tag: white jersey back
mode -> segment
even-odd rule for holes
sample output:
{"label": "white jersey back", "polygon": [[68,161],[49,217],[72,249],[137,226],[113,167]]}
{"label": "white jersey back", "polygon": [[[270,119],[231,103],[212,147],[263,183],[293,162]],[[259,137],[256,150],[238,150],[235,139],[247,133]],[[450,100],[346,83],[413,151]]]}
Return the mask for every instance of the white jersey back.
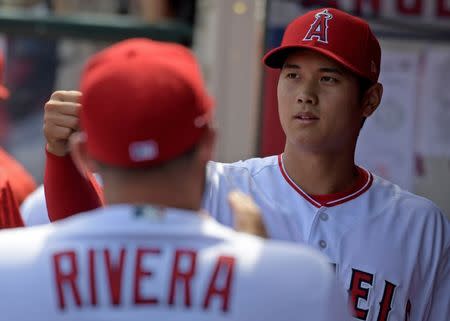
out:
{"label": "white jersey back", "polygon": [[450,321],[450,228],[449,221],[432,202],[402,190],[397,186],[365,171],[366,180],[358,190],[327,203],[320,203],[303,192],[289,177],[284,168],[281,155],[258,159],[252,159],[231,164],[210,163],[208,167],[208,182],[204,202],[205,208],[224,224],[233,226],[233,219],[226,196],[232,188],[237,188],[252,196],[262,209],[264,222],[271,238],[306,243],[327,255],[335,267],[339,282],[350,294],[350,301],[355,313],[355,320],[388,321],[421,320]]}
{"label": "white jersey back", "polygon": [[305,247],[272,241],[266,242],[258,238],[237,233],[202,214],[180,210],[126,205],[115,205],[78,215],[54,224],[0,232],[0,308],[2,320],[78,320],[204,320],[287,321],[302,320],[309,321],[348,320],[343,294],[337,290],[329,263],[321,254]]}

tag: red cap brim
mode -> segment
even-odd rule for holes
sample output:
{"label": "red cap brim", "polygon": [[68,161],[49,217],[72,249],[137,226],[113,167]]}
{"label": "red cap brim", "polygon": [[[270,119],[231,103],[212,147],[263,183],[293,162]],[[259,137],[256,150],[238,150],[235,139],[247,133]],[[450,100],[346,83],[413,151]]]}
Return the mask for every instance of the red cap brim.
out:
{"label": "red cap brim", "polygon": [[265,65],[271,68],[277,69],[281,69],[288,55],[297,49],[309,49],[320,53],[336,61],[352,72],[363,78],[368,79],[374,83],[374,80],[368,78],[359,71],[348,62],[343,60],[342,58],[327,50],[322,48],[308,45],[304,45],[298,44],[299,45],[287,46],[282,46],[275,48],[271,50],[263,57],[263,61]]}

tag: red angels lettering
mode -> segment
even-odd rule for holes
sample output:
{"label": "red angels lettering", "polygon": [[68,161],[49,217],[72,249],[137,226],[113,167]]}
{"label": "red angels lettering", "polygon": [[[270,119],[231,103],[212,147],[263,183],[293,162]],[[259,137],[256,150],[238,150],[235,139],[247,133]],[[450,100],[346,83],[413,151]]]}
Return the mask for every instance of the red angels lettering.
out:
{"label": "red angels lettering", "polygon": [[[420,15],[422,11],[422,0],[415,0],[414,5],[410,5],[411,1],[399,0],[397,0],[397,10],[401,13],[407,15]],[[406,1],[409,4],[405,4]]]}
{"label": "red angels lettering", "polygon": [[135,304],[147,304],[151,305],[154,304],[158,304],[159,300],[154,297],[148,297],[146,298],[142,296],[140,289],[142,279],[151,277],[152,273],[151,271],[145,270],[143,269],[142,262],[143,257],[150,254],[157,255],[161,253],[160,249],[154,248],[138,248],[137,250],[135,263],[134,286],[134,300]]}
{"label": "red angels lettering", "polygon": [[97,294],[96,283],[95,262],[95,251],[91,248],[88,252],[89,272],[89,279],[90,301],[92,306],[96,306],[97,304]]}
{"label": "red angels lettering", "polygon": [[111,301],[113,306],[117,306],[120,305],[121,294],[122,278],[124,268],[125,258],[125,249],[121,248],[119,253],[119,257],[118,262],[113,263],[111,257],[109,249],[105,249],[103,253],[104,253],[104,257],[106,268],[107,275],[109,284]]}
{"label": "red angels lettering", "polygon": [[373,281],[373,274],[362,271],[356,269],[352,269],[352,273],[351,282],[349,290],[351,303],[354,309],[354,313],[355,317],[362,320],[366,320],[368,313],[368,309],[362,309],[358,308],[358,302],[360,298],[366,300],[367,300],[369,292],[369,288],[363,288],[362,285],[364,283],[372,285]]}
{"label": "red angels lettering", "polygon": [[[53,256],[53,265],[54,271],[55,281],[57,288],[59,307],[62,310],[64,310],[66,306],[66,302],[64,292],[64,285],[66,285],[65,288],[69,287],[71,291],[75,304],[79,307],[81,307],[81,301],[80,292],[76,281],[78,277],[78,269],[76,260],[77,260],[75,251],[67,251],[65,252],[55,253]],[[69,270],[67,268],[69,264]]]}
{"label": "red angels lettering", "polygon": [[438,0],[437,7],[437,13],[438,17],[450,17],[450,6],[449,6],[447,1],[445,0]]}
{"label": "red angels lettering", "polygon": [[377,321],[387,321],[391,309],[392,309],[391,305],[393,298],[396,285],[387,281],[385,281],[385,286],[383,296],[381,302],[379,303],[380,307],[379,315],[378,316]]}
{"label": "red angels lettering", "polygon": [[[233,278],[233,274],[235,262],[235,258],[228,256],[220,256],[216,264],[211,280],[210,279],[208,290],[207,290],[203,305],[204,309],[208,309],[212,298],[217,297],[222,299],[222,311],[227,312],[229,308],[229,299],[231,292],[231,287]],[[218,285],[222,283],[222,286]]]}
{"label": "red angels lettering", "polygon": [[191,306],[191,282],[193,277],[195,273],[196,265],[196,252],[192,250],[177,249],[175,253],[175,257],[172,272],[168,304],[172,306],[175,302],[177,286],[178,285],[178,290],[180,286],[184,286],[184,304],[187,308]]}
{"label": "red angels lettering", "polygon": [[315,39],[320,42],[324,43],[328,43],[328,20],[332,19],[333,15],[329,13],[327,9],[315,14],[315,20],[311,25],[306,35],[302,41],[311,41]]}

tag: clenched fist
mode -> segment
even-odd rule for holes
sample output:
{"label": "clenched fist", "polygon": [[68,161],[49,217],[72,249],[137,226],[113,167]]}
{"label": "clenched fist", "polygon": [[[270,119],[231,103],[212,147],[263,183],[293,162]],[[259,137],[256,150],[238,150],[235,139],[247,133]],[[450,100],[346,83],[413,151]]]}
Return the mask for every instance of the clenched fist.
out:
{"label": "clenched fist", "polygon": [[47,144],[47,151],[57,156],[65,156],[69,151],[69,138],[74,132],[78,131],[80,122],[79,117],[81,106],[79,101],[82,94],[78,91],[55,91],[51,96],[49,101],[45,105],[44,122],[43,129]]}

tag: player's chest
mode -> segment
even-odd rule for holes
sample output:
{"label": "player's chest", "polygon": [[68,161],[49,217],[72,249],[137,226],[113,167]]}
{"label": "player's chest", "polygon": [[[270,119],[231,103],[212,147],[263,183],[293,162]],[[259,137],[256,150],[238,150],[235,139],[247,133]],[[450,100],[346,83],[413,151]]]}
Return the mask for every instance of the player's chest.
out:
{"label": "player's chest", "polygon": [[277,229],[272,237],[289,236],[294,241],[306,243],[328,256],[336,272],[338,280],[348,293],[350,302],[355,314],[355,320],[366,320],[381,321],[408,320],[407,316],[411,308],[411,297],[417,298],[417,289],[427,292],[426,286],[416,270],[420,246],[420,242],[415,231],[409,230],[411,225],[393,220],[387,220],[380,217],[372,218],[368,215],[361,215],[361,212],[329,208],[310,209],[304,206],[297,216],[289,216],[290,229]]}

